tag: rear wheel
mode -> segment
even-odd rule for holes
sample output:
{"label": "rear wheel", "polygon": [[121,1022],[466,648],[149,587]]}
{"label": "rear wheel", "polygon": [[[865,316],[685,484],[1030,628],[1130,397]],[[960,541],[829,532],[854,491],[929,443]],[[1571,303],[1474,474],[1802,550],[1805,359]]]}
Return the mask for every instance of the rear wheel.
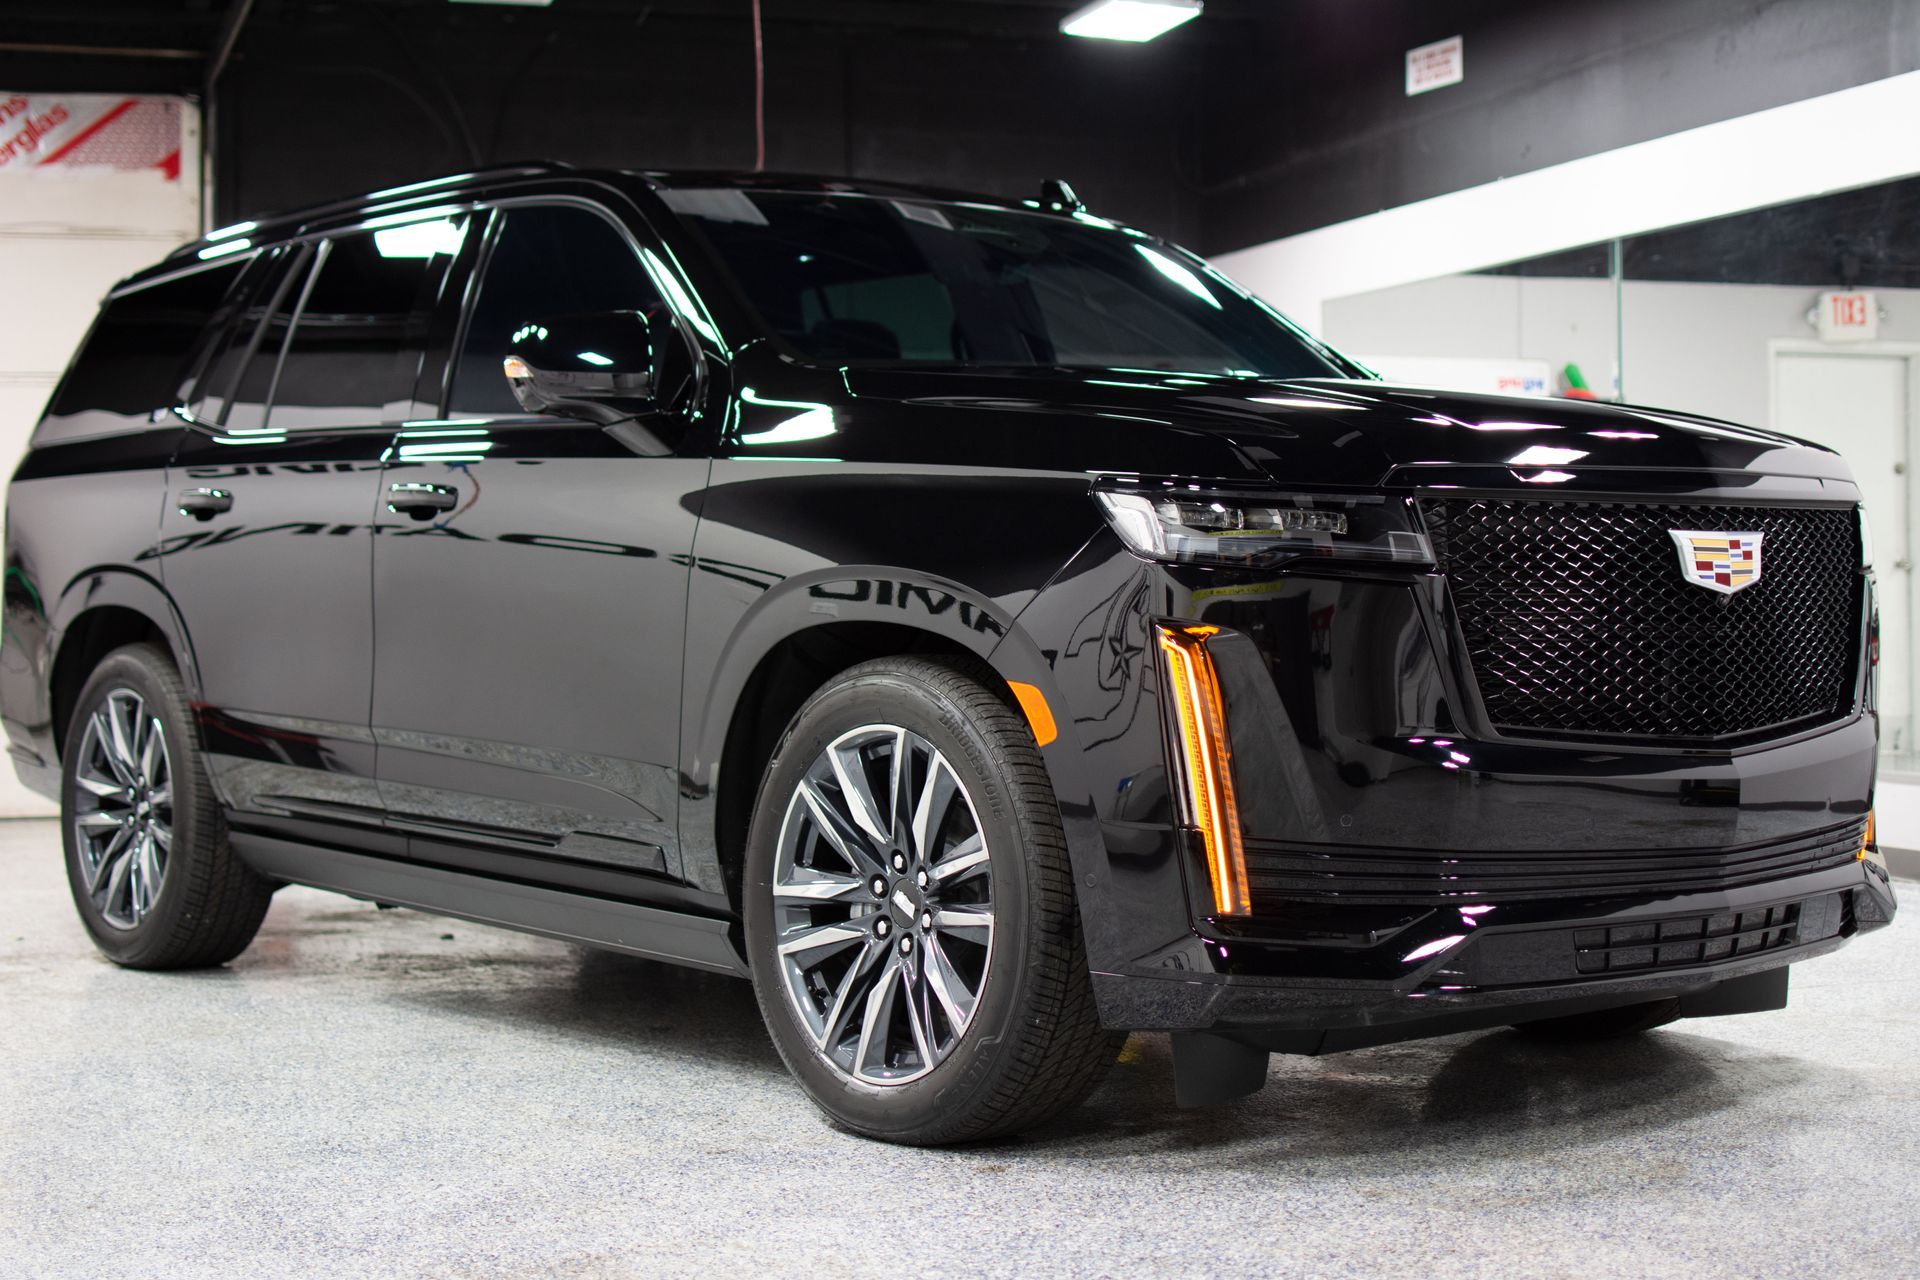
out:
{"label": "rear wheel", "polygon": [[1081,1099],[1102,1077],[1123,1038],[1102,1030],[1095,1012],[1057,805],[1027,725],[995,690],[991,671],[948,660],[898,658],[856,666],[815,696],[796,718],[764,779],[749,841],[744,902],[747,940],[759,1002],[777,1047],[810,1096],[835,1122],[867,1136],[903,1143],[935,1144],[991,1137],[1034,1125]]}
{"label": "rear wheel", "polygon": [[82,689],[67,735],[63,762],[62,827],[70,888],[83,923],[102,952],[121,966],[148,969],[187,968],[221,964],[243,950],[257,931],[273,889],[231,854],[226,828],[207,780],[184,688],[168,656],[149,644],[118,649],[105,658]]}
{"label": "rear wheel", "polygon": [[1566,1043],[1588,1042],[1620,1038],[1646,1032],[1674,1021],[1680,1016],[1680,1002],[1676,997],[1518,1024],[1512,1029],[1535,1039]]}

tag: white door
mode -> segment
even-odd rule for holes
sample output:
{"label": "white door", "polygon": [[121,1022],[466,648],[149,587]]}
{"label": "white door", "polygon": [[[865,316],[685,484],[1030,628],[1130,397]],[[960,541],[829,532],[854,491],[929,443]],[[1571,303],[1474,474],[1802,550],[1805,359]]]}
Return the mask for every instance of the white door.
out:
{"label": "white door", "polygon": [[1909,487],[1909,418],[1912,372],[1908,356],[1893,354],[1779,351],[1774,360],[1775,429],[1832,447],[1846,457],[1863,492],[1873,542],[1881,627],[1880,701],[1883,752],[1905,756],[1913,750],[1913,649]]}

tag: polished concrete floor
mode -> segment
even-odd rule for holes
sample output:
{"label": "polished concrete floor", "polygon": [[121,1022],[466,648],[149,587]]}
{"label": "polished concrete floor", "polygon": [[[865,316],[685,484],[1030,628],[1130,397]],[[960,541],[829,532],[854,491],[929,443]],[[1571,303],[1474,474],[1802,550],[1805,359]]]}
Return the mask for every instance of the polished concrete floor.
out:
{"label": "polished concrete floor", "polygon": [[1175,1110],[1165,1039],[1136,1036],[1108,1083],[1080,1111],[1018,1141],[944,1153],[891,1149],[830,1131],[784,1073],[742,984],[300,890],[280,894],[255,947],[227,970],[182,976],[121,972],[97,957],[71,914],[51,823],[0,823],[0,1276],[440,1276],[821,1275],[844,1276],[1249,1275],[1833,1277],[1920,1275],[1920,913],[1796,974],[1789,1011],[1673,1027],[1637,1042],[1575,1052],[1538,1047],[1502,1031],[1304,1061],[1275,1058],[1269,1088],[1241,1105],[1197,1113]]}

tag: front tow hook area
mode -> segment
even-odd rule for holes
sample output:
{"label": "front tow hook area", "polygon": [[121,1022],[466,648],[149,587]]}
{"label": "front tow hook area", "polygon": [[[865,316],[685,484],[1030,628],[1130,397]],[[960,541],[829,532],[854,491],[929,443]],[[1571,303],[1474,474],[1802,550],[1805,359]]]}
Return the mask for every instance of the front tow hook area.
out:
{"label": "front tow hook area", "polygon": [[1270,1052],[1233,1039],[1205,1032],[1176,1032],[1171,1035],[1177,1105],[1185,1109],[1221,1105],[1260,1091],[1267,1082]]}

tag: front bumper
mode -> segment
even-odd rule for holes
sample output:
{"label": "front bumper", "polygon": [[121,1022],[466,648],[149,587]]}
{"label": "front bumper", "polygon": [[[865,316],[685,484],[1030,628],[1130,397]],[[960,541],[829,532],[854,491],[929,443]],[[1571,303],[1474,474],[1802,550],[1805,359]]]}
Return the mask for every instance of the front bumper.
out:
{"label": "front bumper", "polygon": [[[1094,973],[1103,1021],[1132,1029],[1209,1030],[1282,1052],[1319,1053],[1670,997],[1704,995],[1724,983],[1777,969],[1835,950],[1851,937],[1889,924],[1896,906],[1893,885],[1872,865],[1857,862],[1848,867],[1731,892],[1523,909],[1479,926],[1448,925],[1460,932],[1422,942],[1430,930],[1404,931],[1373,946],[1319,954],[1313,966],[1298,964],[1300,947],[1196,935],[1192,949],[1209,949],[1220,964],[1208,972]],[[1361,977],[1389,965],[1404,970],[1396,979]]]}
{"label": "front bumper", "polygon": [[[1088,950],[1103,1019],[1113,1029],[1211,1030],[1291,1052],[1317,1052],[1682,994],[1705,1010],[1707,993],[1822,953],[1891,920],[1896,900],[1882,869],[1855,856],[1873,797],[1877,728],[1863,680],[1860,712],[1788,737],[1720,750],[1506,738],[1474,722],[1433,577],[1357,573],[1251,580],[1143,564],[1102,535],[1024,612],[997,661],[1032,674],[1072,728],[1044,750],[1068,830]],[[1176,820],[1154,619],[1185,618],[1222,627],[1216,647],[1252,886],[1251,917],[1215,916],[1206,857]]]}

